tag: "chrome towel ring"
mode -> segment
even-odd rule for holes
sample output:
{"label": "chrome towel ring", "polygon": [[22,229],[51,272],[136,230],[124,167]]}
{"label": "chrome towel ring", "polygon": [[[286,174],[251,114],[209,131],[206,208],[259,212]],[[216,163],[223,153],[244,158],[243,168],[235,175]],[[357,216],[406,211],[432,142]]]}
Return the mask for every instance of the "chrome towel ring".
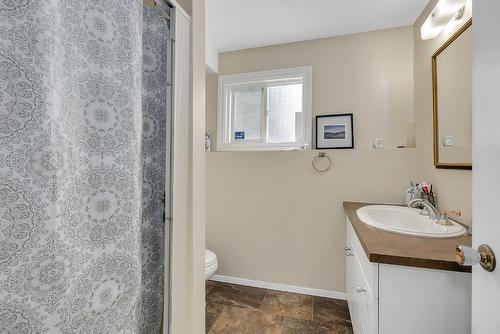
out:
{"label": "chrome towel ring", "polygon": [[[313,160],[312,162],[312,166],[314,170],[320,173],[323,173],[327,171],[331,168],[332,164],[332,161],[330,157],[324,152],[320,152]],[[328,165],[324,168],[318,168],[317,164],[320,159],[327,159],[328,163]]]}

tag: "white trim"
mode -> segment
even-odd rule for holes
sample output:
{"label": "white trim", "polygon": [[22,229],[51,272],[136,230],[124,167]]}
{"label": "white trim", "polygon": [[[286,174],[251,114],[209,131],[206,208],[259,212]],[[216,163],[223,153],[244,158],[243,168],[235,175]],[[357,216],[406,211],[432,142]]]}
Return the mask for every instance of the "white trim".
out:
{"label": "white trim", "polygon": [[[226,75],[219,76],[218,81],[217,135],[217,151],[253,151],[257,150],[261,151],[299,149],[311,149],[312,141],[312,66],[305,66],[291,68],[254,72]],[[228,139],[230,135],[228,132],[229,125],[226,124],[229,120],[227,113],[230,108],[228,99],[230,86],[241,85],[250,85],[265,82],[271,83],[277,81],[288,79],[296,77],[300,78],[303,85],[304,142],[296,143],[273,143],[257,144],[252,142],[244,143],[228,143]]]}
{"label": "white trim", "polygon": [[338,299],[342,300],[346,300],[346,293],[342,292],[296,286],[260,281],[241,278],[218,275],[214,275],[211,280],[219,282],[248,286],[268,289],[282,291],[297,293],[307,295],[330,298]]}
{"label": "white trim", "polygon": [[190,209],[188,201],[190,188],[190,160],[193,155],[190,136],[190,130],[192,126],[192,110],[191,106],[192,88],[192,46],[191,23],[186,15],[182,14],[180,7],[176,6],[173,13],[174,17],[170,32],[175,40],[173,62],[173,99],[171,124],[173,128],[171,148],[171,177],[170,181],[172,191],[170,200],[171,208],[171,216],[168,222],[170,229],[169,243],[165,249],[170,249],[170,276],[165,275],[164,288],[164,295],[171,298],[164,298],[164,309],[169,311],[164,313],[163,324],[163,334],[184,332],[187,314],[188,296],[191,290],[186,282],[186,278],[190,269],[186,261],[190,232],[189,234]]}

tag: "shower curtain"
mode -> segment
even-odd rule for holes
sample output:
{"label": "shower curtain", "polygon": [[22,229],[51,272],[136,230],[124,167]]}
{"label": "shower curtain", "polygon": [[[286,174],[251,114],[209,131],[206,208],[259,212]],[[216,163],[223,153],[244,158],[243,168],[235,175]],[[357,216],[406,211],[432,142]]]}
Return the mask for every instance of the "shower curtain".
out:
{"label": "shower curtain", "polygon": [[163,277],[166,255],[164,214],[165,190],[167,100],[168,22],[156,10],[144,8],[141,0],[0,0],[0,333],[159,333],[163,309]]}

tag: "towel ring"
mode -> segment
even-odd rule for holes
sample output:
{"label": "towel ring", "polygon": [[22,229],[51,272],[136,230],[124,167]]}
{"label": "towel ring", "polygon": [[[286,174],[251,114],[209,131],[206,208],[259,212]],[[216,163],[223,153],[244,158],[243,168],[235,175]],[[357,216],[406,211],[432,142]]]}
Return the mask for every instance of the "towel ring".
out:
{"label": "towel ring", "polygon": [[[312,164],[312,166],[314,170],[320,173],[323,173],[327,171],[331,168],[332,164],[332,161],[330,157],[323,152],[321,152],[313,159]],[[317,161],[318,163],[319,159],[322,159],[325,158],[328,160],[328,165],[326,168],[322,169],[317,167]]]}

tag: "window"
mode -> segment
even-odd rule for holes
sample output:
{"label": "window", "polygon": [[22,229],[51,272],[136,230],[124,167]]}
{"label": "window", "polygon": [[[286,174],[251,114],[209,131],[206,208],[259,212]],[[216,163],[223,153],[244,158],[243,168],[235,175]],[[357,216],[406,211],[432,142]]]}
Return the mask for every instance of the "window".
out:
{"label": "window", "polygon": [[218,143],[218,151],[247,151],[304,149],[310,148],[312,120],[311,112],[312,106],[312,67],[302,67],[280,70],[219,76]]}

